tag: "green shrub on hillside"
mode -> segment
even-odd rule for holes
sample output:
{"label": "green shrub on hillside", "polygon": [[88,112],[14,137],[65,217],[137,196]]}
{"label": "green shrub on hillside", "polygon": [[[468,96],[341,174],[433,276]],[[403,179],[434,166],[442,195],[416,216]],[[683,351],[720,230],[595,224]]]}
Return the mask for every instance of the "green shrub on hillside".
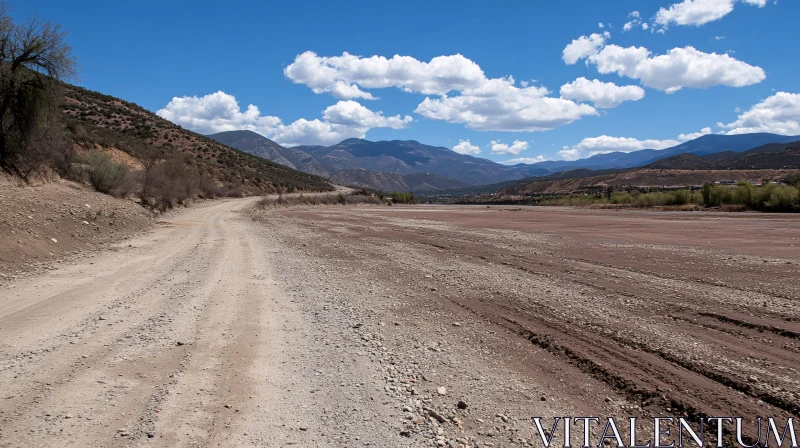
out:
{"label": "green shrub on hillside", "polygon": [[393,203],[416,204],[418,201],[417,197],[413,193],[407,192],[393,192],[389,194]]}

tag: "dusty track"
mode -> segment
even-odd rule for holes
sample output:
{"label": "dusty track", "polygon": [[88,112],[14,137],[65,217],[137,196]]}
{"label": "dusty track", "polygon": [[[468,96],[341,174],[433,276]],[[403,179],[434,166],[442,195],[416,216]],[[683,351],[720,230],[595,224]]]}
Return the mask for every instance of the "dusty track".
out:
{"label": "dusty track", "polygon": [[[334,438],[322,443],[320,419],[328,412],[366,399],[326,382],[365,383],[370,371],[353,362],[316,379],[311,371],[337,363],[347,352],[326,353],[307,359],[321,343],[307,314],[294,298],[276,286],[272,266],[291,262],[239,209],[250,206],[255,200],[213,202],[184,213],[144,237],[133,239],[103,254],[41,276],[18,281],[0,292],[0,446],[78,446],[283,446],[287,443],[305,446],[329,446]],[[351,438],[373,430],[367,424],[337,438],[346,446]],[[361,423],[364,414],[344,412],[331,420],[346,425],[349,413]]]}
{"label": "dusty track", "polygon": [[211,202],[182,213],[149,233],[88,259],[36,277],[15,280],[0,290],[0,447],[64,446],[514,446],[538,440],[528,419],[533,415],[709,415],[797,416],[800,399],[800,249],[800,222],[788,215],[620,212],[549,208],[421,207],[339,207],[273,209],[250,214],[251,199]]}

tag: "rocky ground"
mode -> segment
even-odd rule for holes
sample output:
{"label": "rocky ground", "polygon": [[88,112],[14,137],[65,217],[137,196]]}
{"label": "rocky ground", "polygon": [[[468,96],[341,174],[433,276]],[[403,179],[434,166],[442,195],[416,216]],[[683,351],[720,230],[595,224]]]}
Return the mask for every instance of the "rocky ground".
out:
{"label": "rocky ground", "polygon": [[549,208],[398,206],[342,206],[254,209],[257,198],[203,203],[162,221],[153,232],[122,241],[110,249],[0,287],[0,446],[264,446],[497,447],[542,445],[530,417],[576,416],[729,415],[785,417],[798,414],[800,258],[796,249],[799,222],[787,215],[624,212]]}
{"label": "rocky ground", "polygon": [[0,174],[0,248],[0,286],[20,276],[52,269],[55,263],[73,259],[84,251],[101,249],[130,235],[150,228],[153,222],[152,214],[132,201],[119,199],[93,191],[87,186],[63,180],[33,185],[21,185],[19,181]]}

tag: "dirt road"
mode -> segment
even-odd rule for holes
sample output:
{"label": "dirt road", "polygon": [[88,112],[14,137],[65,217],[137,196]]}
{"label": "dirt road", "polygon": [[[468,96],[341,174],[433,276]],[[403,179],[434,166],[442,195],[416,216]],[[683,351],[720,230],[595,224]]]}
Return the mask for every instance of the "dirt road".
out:
{"label": "dirt road", "polygon": [[800,280],[800,223],[791,216],[590,211],[551,208],[413,207],[301,207],[249,213],[255,199],[211,202],[183,212],[145,236],[131,239],[105,252],[39,276],[16,280],[0,290],[0,447],[39,446],[349,446],[519,446],[537,440],[529,416],[580,415],[797,415],[800,401]]}
{"label": "dirt road", "polygon": [[[369,370],[354,352],[349,358],[346,344],[357,345],[348,320],[333,306],[326,325],[337,326],[326,335],[318,333],[312,312],[326,302],[299,303],[290,278],[276,286],[274,266],[294,263],[257,224],[236,211],[252,204],[253,200],[212,202],[184,213],[145,236],[128,241],[110,251],[45,275],[17,281],[0,292],[0,447],[33,446],[283,446],[288,443],[303,446],[349,446],[356,437],[379,442],[387,431],[376,431],[373,426],[385,427],[382,404],[360,407],[359,403],[378,403]],[[343,350],[322,350],[323,337]]]}

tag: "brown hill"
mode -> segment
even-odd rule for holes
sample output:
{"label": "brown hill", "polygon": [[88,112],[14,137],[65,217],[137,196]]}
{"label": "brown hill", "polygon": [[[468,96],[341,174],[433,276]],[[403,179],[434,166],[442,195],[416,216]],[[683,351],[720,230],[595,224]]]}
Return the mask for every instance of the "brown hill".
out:
{"label": "brown hill", "polygon": [[165,155],[183,154],[187,158],[186,163],[196,165],[204,175],[213,180],[222,190],[249,195],[271,192],[284,188],[290,191],[330,191],[334,189],[329,182],[317,176],[301,172],[229,147],[204,136],[184,129],[132,103],[116,98],[74,86],[66,85],[65,98],[62,109],[66,117],[67,128],[78,145],[85,148],[97,147],[118,149],[134,157],[149,151],[157,151]]}
{"label": "brown hill", "polygon": [[330,180],[335,183],[343,185],[368,188],[388,192],[427,192],[468,187],[467,183],[429,173],[416,173],[402,174],[394,172],[380,172],[363,169],[348,169],[336,171],[330,175]]}
{"label": "brown hill", "polygon": [[703,169],[712,169],[714,165],[711,161],[692,154],[681,154],[675,156],[659,160],[646,166],[645,168],[656,169],[682,170]]}
{"label": "brown hill", "polygon": [[719,153],[701,157],[691,154],[682,154],[659,160],[644,167],[652,169],[683,170],[699,169],[704,170],[753,170],[776,169],[800,169],[800,142],[791,142],[793,143],[765,145],[742,153],[730,152]]}
{"label": "brown hill", "polygon": [[795,142],[778,151],[746,153],[729,161],[719,162],[718,165],[724,164],[727,167],[734,169],[751,169],[755,168],[764,169],[800,169],[800,142]]}

